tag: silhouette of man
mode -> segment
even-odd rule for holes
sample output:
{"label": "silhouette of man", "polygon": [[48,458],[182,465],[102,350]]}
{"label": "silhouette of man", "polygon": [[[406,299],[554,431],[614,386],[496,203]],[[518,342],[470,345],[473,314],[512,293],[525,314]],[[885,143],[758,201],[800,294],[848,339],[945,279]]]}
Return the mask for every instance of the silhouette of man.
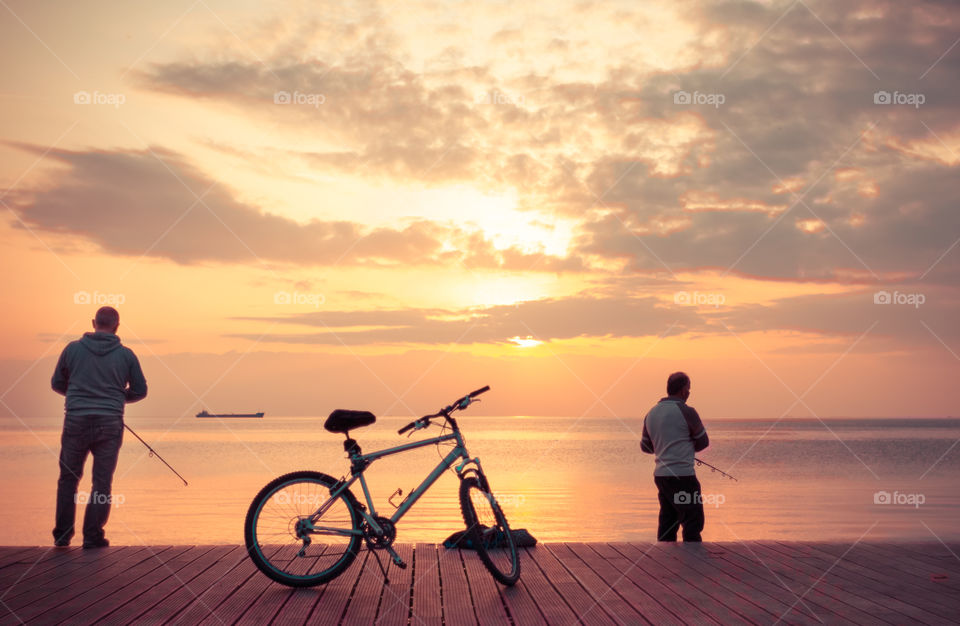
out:
{"label": "silhouette of man", "polygon": [[647,414],[644,421],[641,450],[655,455],[654,481],[658,489],[660,508],[658,527],[658,541],[676,541],[678,526],[682,526],[683,542],[700,542],[705,520],[701,497],[701,487],[695,472],[694,454],[709,446],[708,435],[696,410],[686,404],[691,386],[689,377],[684,372],[675,372],[667,378],[667,397],[662,398]]}
{"label": "silhouette of man", "polygon": [[116,333],[119,325],[119,314],[113,307],[105,306],[98,309],[92,321],[94,332],[85,333],[81,339],[69,343],[61,354],[51,381],[52,390],[65,396],[65,413],[59,461],[60,472],[57,490],[55,527],[53,533],[55,546],[67,546],[75,532],[74,528],[78,486],[88,453],[93,454],[92,487],[86,507],[83,526],[83,549],[109,546],[104,531],[112,503],[112,481],[123,436],[123,419],[125,403],[140,401],[147,395],[147,385],[138,360],[133,351],[122,345]]}

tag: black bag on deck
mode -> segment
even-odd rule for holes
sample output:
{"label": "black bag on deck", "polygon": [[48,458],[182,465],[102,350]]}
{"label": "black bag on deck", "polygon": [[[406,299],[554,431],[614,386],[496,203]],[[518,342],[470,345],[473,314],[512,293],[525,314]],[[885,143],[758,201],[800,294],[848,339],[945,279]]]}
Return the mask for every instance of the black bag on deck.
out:
{"label": "black bag on deck", "polygon": [[[454,533],[447,538],[443,543],[444,547],[450,549],[456,548],[474,550],[476,549],[470,537],[466,535],[466,530],[462,530]],[[513,538],[514,542],[517,547],[532,547],[537,544],[537,540],[525,529],[515,529],[510,531]],[[481,531],[487,530],[488,527],[481,525]]]}

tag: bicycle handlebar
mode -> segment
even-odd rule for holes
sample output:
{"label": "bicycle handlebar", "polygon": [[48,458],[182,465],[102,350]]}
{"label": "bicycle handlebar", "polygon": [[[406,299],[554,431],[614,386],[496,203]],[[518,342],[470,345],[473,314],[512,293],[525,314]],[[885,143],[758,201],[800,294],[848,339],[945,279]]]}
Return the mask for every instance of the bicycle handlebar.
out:
{"label": "bicycle handlebar", "polygon": [[491,386],[487,385],[482,388],[478,389],[474,391],[469,394],[468,395],[471,399],[477,396],[490,390],[490,387]]}
{"label": "bicycle handlebar", "polygon": [[424,416],[413,421],[398,430],[398,434],[402,434],[416,427],[421,424],[428,425],[431,419],[442,416],[447,417],[451,411],[467,407],[462,403],[467,402],[467,405],[477,396],[490,390],[490,386],[487,385],[462,397],[439,412],[431,415]]}

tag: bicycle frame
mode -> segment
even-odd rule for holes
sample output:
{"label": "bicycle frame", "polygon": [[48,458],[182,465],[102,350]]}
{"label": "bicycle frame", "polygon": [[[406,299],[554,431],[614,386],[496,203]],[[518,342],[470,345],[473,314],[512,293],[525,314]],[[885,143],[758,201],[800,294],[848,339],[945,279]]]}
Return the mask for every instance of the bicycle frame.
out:
{"label": "bicycle frame", "polygon": [[451,433],[365,454],[350,454],[352,468],[359,467],[348,481],[343,482],[331,490],[331,496],[311,517],[311,530],[320,533],[345,535],[361,535],[362,531],[342,528],[318,527],[312,525],[341,494],[359,480],[369,512],[361,507],[355,507],[357,511],[377,534],[384,532],[381,526],[376,520],[376,510],[364,474],[366,467],[377,459],[415,449],[448,441],[455,441],[456,445],[439,463],[414,491],[409,493],[389,519],[395,525],[418,500],[459,457],[464,461],[455,467],[458,477],[466,465],[473,463],[481,471],[479,458],[470,459],[463,438],[457,427]]}

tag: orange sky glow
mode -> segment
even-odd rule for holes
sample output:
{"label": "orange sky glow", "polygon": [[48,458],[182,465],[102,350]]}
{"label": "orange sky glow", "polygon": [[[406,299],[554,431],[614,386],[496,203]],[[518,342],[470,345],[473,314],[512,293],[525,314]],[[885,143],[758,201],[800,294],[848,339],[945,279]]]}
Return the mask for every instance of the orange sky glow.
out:
{"label": "orange sky glow", "polygon": [[492,385],[477,414],[638,417],[661,396],[668,373],[684,369],[693,379],[691,402],[705,418],[959,415],[960,279],[960,119],[957,115],[960,17],[954,8],[860,1],[856,11],[829,3],[745,3],[735,11],[713,2],[510,3],[494,2],[310,3],[203,2],[192,5],[81,3],[56,8],[14,0],[0,26],[0,49],[8,62],[0,95],[0,255],[4,320],[0,333],[0,415],[28,418],[61,412],[63,399],[48,390],[53,364],[64,344],[86,332],[98,304],[115,304],[121,313],[120,337],[140,356],[151,389],[147,401],[128,408],[128,415],[185,417],[203,408],[321,416],[340,406],[396,415],[427,413],[471,388]]}

